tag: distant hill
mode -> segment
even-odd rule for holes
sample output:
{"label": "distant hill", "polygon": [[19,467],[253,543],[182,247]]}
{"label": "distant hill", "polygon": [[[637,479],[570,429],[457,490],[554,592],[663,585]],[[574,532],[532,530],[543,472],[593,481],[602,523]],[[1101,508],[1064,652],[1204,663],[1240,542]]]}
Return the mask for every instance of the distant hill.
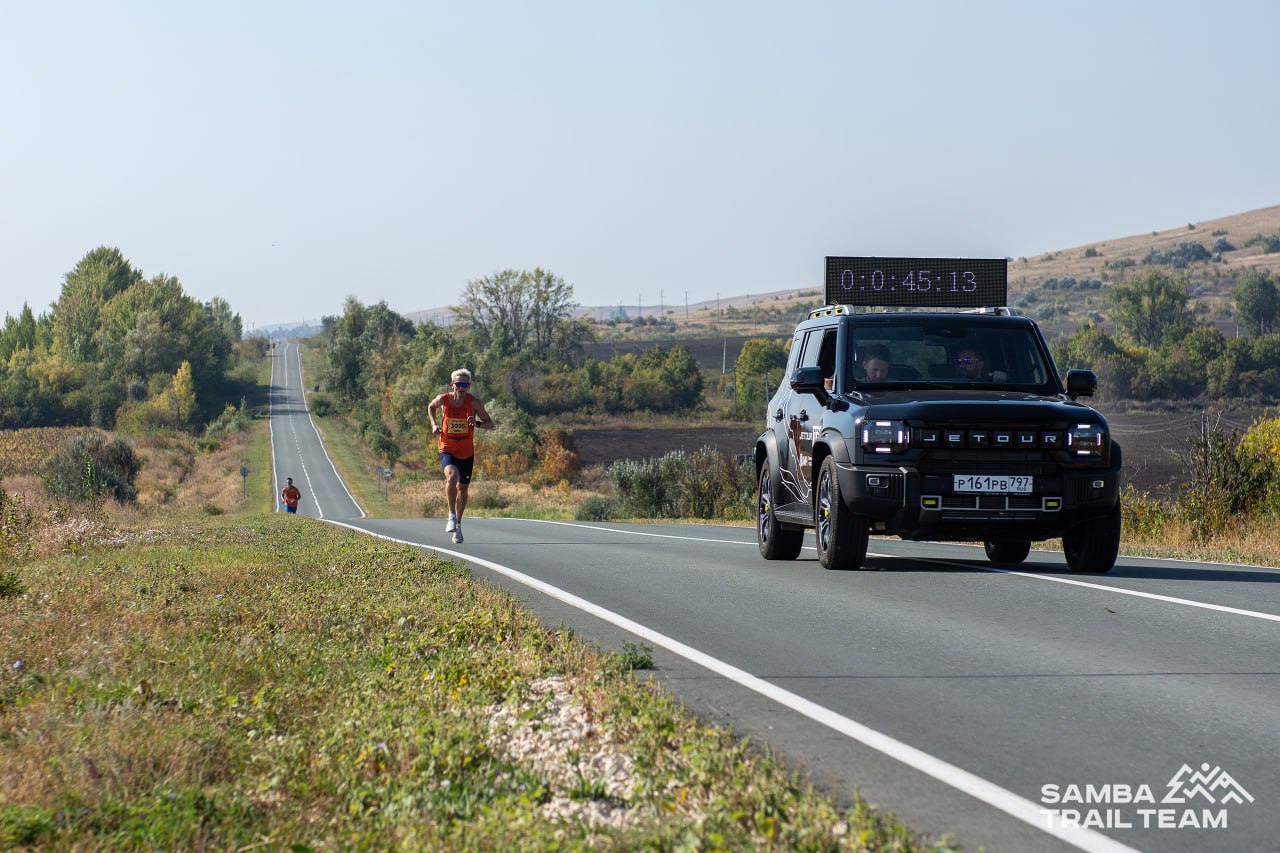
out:
{"label": "distant hill", "polygon": [[[1173,267],[1188,278],[1194,300],[1209,320],[1227,325],[1232,313],[1232,291],[1242,271],[1254,267],[1280,274],[1280,252],[1266,252],[1280,241],[1280,209],[1280,205],[1233,215],[1009,260],[1009,298],[1012,306],[1037,319],[1049,334],[1071,330],[1087,320],[1101,318],[1109,308],[1108,288],[1145,269]],[[579,307],[578,314],[595,319],[602,342],[788,334],[799,316],[822,303],[821,281],[810,287],[753,294],[723,294],[719,299],[690,303],[668,301],[658,304],[625,303]],[[449,326],[454,318],[447,305],[405,313],[409,320]]]}
{"label": "distant hill", "polygon": [[1032,256],[1011,259],[1009,269],[1010,303],[1037,319],[1047,330],[1071,328],[1090,318],[1097,319],[1109,305],[1107,288],[1141,271],[1154,268],[1170,269],[1187,277],[1194,301],[1205,312],[1207,321],[1225,323],[1232,315],[1232,290],[1245,269],[1257,268],[1280,274],[1280,252],[1267,252],[1280,237],[1280,205],[1129,237],[1118,238]]}

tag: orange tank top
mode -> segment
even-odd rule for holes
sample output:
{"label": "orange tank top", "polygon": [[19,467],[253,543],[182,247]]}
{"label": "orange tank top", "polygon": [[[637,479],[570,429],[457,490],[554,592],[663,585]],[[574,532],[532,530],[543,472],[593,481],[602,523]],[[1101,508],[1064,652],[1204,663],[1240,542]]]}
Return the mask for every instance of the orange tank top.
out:
{"label": "orange tank top", "polygon": [[438,447],[440,452],[447,452],[459,458],[468,458],[474,456],[474,426],[468,423],[468,418],[474,414],[474,404],[472,396],[468,394],[461,404],[454,403],[451,395],[446,395],[442,405],[443,417],[441,432],[439,436]]}

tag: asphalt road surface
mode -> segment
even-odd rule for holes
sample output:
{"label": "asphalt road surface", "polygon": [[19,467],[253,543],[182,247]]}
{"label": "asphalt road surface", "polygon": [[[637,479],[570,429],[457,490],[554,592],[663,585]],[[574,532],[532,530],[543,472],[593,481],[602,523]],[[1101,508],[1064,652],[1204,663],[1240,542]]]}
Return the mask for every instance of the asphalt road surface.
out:
{"label": "asphalt road surface", "polygon": [[[766,562],[758,556],[751,528],[668,524],[602,524],[467,518],[465,545],[452,545],[442,519],[366,519],[345,493],[306,419],[291,346],[275,352],[283,370],[274,373],[273,442],[277,470],[305,469],[303,512],[468,561],[477,576],[511,589],[550,625],[565,624],[607,650],[633,641],[654,648],[655,677],[702,717],[766,744],[834,795],[846,799],[856,790],[921,833],[951,832],[968,850],[1280,850],[1280,569],[1122,557],[1108,576],[1068,575],[1060,552],[1033,552],[1021,571],[998,571],[972,546],[872,539],[867,572],[825,572],[809,546],[796,562]],[[306,489],[319,497],[319,507],[308,506]]]}
{"label": "asphalt road surface", "polygon": [[307,407],[297,344],[278,343],[273,347],[270,396],[270,424],[275,502],[277,511],[285,511],[279,495],[289,477],[302,494],[297,513],[328,520],[343,520],[363,518],[365,513],[341,479],[329,457]]}

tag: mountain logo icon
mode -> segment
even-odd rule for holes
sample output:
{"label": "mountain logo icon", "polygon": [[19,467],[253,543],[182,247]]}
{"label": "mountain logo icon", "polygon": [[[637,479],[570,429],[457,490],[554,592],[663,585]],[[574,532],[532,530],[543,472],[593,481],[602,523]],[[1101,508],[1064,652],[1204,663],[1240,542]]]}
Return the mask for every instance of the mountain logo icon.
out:
{"label": "mountain logo icon", "polygon": [[1253,803],[1254,797],[1227,772],[1218,766],[1202,763],[1198,771],[1185,763],[1166,785],[1169,790],[1163,798],[1162,803],[1183,803],[1202,797],[1210,803]]}

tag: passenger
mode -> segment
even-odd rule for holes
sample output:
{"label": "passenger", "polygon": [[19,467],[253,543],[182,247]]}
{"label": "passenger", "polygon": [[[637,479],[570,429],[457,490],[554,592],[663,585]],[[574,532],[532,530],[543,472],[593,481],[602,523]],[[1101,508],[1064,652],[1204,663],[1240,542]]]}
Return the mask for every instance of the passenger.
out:
{"label": "passenger", "polygon": [[1007,374],[1002,371],[987,371],[985,353],[975,347],[966,347],[958,352],[955,361],[956,377],[976,381],[987,381],[1002,382],[1007,379]]}
{"label": "passenger", "polygon": [[878,381],[887,379],[890,362],[890,355],[887,347],[880,344],[874,344],[863,349],[861,363],[865,380]]}

